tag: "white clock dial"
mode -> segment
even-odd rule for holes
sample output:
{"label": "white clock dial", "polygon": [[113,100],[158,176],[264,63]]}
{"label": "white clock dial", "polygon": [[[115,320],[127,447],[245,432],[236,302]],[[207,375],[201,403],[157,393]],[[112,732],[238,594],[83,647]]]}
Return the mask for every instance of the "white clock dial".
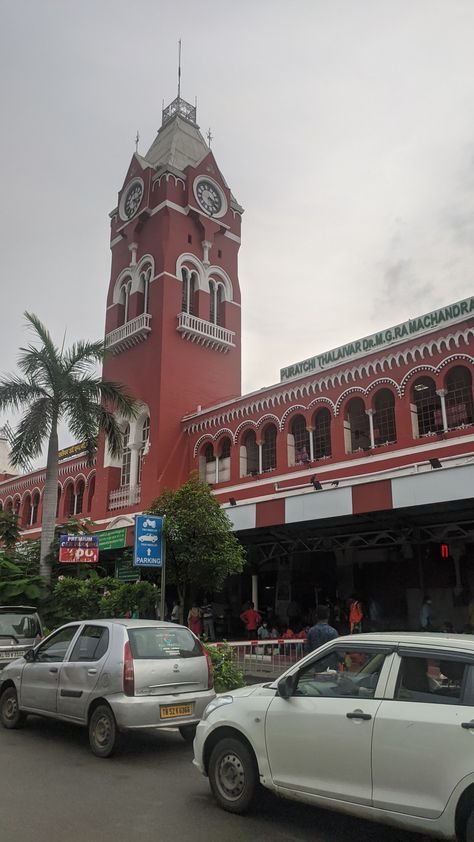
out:
{"label": "white clock dial", "polygon": [[222,216],[226,211],[226,205],[225,198],[220,188],[210,179],[201,177],[196,180],[194,187],[195,196],[202,210],[210,216]]}

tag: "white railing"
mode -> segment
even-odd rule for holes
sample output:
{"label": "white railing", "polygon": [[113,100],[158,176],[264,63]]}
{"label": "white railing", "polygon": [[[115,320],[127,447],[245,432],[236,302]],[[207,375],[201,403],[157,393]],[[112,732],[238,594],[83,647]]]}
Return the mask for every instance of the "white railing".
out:
{"label": "white railing", "polygon": [[107,334],[105,338],[105,347],[112,350],[115,354],[144,340],[151,330],[150,324],[151,316],[149,313],[143,313]]}
{"label": "white railing", "polygon": [[140,486],[123,486],[109,493],[109,510],[114,510],[128,507],[129,506],[134,505],[140,502]]}
{"label": "white railing", "polygon": [[307,645],[304,639],[291,639],[240,641],[233,641],[210,644],[218,647],[228,644],[232,649],[234,661],[246,676],[259,676],[271,678],[276,678],[302,658],[307,652]]}
{"label": "white railing", "polygon": [[233,340],[236,333],[228,329],[185,312],[178,313],[178,323],[177,330],[181,333],[183,338],[214,348],[220,351],[226,352],[231,348],[235,347]]}

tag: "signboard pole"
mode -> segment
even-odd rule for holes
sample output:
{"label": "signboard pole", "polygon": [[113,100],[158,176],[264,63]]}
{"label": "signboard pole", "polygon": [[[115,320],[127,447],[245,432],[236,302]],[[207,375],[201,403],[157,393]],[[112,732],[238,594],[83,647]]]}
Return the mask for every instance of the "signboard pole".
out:
{"label": "signboard pole", "polygon": [[166,620],[165,619],[165,599],[166,577],[166,539],[164,533],[165,517],[163,517],[162,545],[162,557],[161,580],[161,587],[160,610],[160,616],[162,621]]}

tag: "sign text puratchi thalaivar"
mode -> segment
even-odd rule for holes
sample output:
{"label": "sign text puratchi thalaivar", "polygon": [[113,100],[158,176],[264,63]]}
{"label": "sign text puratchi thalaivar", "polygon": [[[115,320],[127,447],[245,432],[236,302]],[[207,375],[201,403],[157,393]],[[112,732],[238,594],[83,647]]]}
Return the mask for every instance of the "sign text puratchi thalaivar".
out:
{"label": "sign text puratchi thalaivar", "polygon": [[59,562],[68,564],[85,563],[94,563],[98,562],[99,556],[99,540],[97,536],[91,535],[60,535]]}
{"label": "sign text puratchi thalaivar", "polygon": [[346,360],[352,360],[362,356],[367,353],[396,344],[408,338],[417,336],[429,332],[438,327],[442,327],[451,323],[455,323],[474,315],[474,297],[472,297],[416,318],[355,341],[289,366],[280,370],[280,376],[281,382],[315,372],[321,372]]}

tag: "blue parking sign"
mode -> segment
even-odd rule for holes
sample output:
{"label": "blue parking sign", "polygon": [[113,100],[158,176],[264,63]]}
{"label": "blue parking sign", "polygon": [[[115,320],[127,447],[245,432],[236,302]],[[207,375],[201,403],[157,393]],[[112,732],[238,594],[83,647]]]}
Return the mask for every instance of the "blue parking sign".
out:
{"label": "blue parking sign", "polygon": [[163,529],[163,518],[153,515],[136,515],[135,520],[134,566],[144,566],[161,568],[163,563],[163,546],[164,542]]}

